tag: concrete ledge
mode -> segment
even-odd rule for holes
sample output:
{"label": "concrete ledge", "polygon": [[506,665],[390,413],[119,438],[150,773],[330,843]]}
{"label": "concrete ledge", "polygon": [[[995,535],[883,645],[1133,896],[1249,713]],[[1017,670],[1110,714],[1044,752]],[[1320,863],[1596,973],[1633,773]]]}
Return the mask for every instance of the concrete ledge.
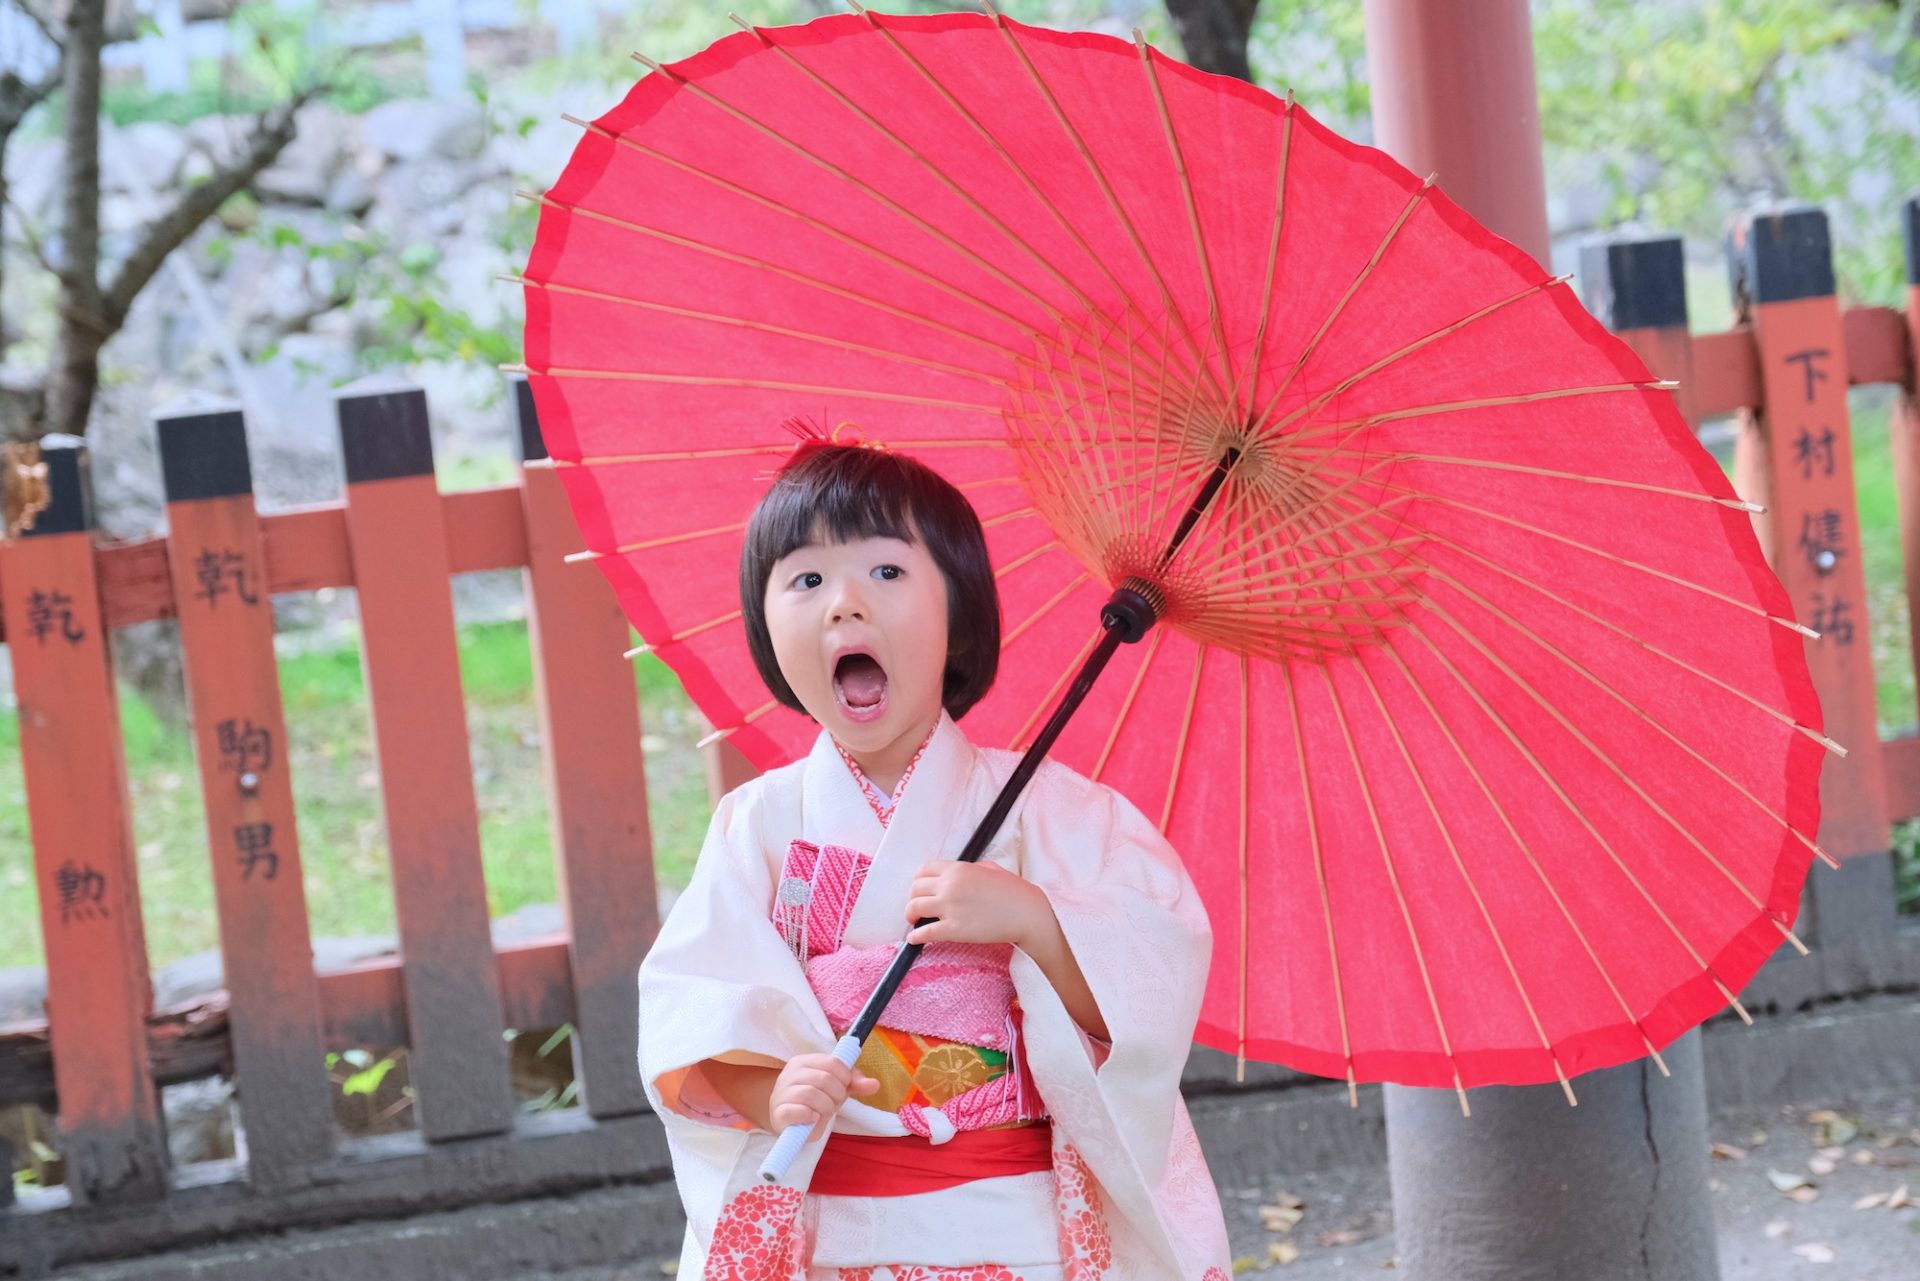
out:
{"label": "concrete ledge", "polygon": [[457,1278],[461,1281],[522,1281],[560,1271],[595,1268],[608,1278],[661,1278],[657,1260],[678,1257],[684,1222],[675,1188],[668,1182],[417,1216],[399,1222],[369,1223],[233,1242],[210,1248],[59,1271],[61,1281],[273,1281],[422,1281],[427,1278]]}

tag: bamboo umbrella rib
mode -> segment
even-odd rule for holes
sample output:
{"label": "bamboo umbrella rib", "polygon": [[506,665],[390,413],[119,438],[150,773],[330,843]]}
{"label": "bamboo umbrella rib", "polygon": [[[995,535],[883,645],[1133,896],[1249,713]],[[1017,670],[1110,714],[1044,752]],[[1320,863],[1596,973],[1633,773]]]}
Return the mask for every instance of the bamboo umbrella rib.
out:
{"label": "bamboo umbrella rib", "polygon": [[1037,514],[1037,510],[1033,505],[1029,505],[982,519],[981,523],[984,528],[993,528],[1015,520],[1033,516]]}
{"label": "bamboo umbrella rib", "polygon": [[1364,661],[1352,665],[1365,683],[1392,737],[1405,765],[1416,784],[1454,864],[1475,903],[1483,922],[1513,982],[1515,990],[1543,1048],[1548,1054],[1570,1106],[1577,1106],[1577,1099],[1504,939],[1465,861],[1424,776],[1425,772],[1406,743],[1396,718],[1390,709],[1371,670]]}
{"label": "bamboo umbrella rib", "polygon": [[785,62],[800,72],[879,136],[892,144],[992,226],[1014,247],[1025,253],[1036,265],[1072,294],[1081,307],[1091,313],[1096,309],[1083,290],[1013,228],[983,205],[944,170],[903,138],[849,98],[846,94],[795,56],[789,49],[771,40],[763,30],[730,13],[735,24],[753,34]]}
{"label": "bamboo umbrella rib", "polygon": [[[1150,254],[1099,163],[1032,62],[1002,14],[990,11],[992,20],[1035,88],[1045,99],[1055,120],[1084,162],[1103,194],[1111,211],[1126,233],[1141,261],[1155,281],[1163,314],[1171,318],[1179,313],[1164,276]],[[1223,390],[1209,365],[1200,357],[1198,343],[1182,317],[1176,329],[1195,354],[1197,376],[1207,379],[1216,393]]]}
{"label": "bamboo umbrella rib", "polygon": [[986,478],[958,484],[954,487],[962,493],[968,493],[978,490],[1001,485],[1017,485],[1023,483],[1020,477],[1016,474]]}
{"label": "bamboo umbrella rib", "polygon": [[1011,646],[1044,616],[1090,579],[1091,575],[1083,571],[1071,580],[1024,621],[1007,634],[1002,643],[1002,657]]}
{"label": "bamboo umbrella rib", "polygon": [[[1425,538],[1427,542],[1449,549],[1507,577],[1681,669],[1720,688],[1780,722],[1784,726],[1818,743],[1825,749],[1843,757],[1847,754],[1845,748],[1821,732],[1794,720],[1791,715],[1769,705],[1764,701],[1652,644],[1612,622],[1587,610],[1529,578],[1514,571],[1444,535],[1426,531]],[[1831,857],[1814,845],[1814,851],[1831,862]]]}
{"label": "bamboo umbrella rib", "polygon": [[1553,399],[1566,399],[1575,396],[1608,396],[1663,387],[1645,382],[1606,382],[1595,386],[1579,386],[1575,388],[1556,388],[1547,392],[1522,392],[1516,396],[1483,396],[1477,399],[1461,399],[1395,409],[1360,419],[1328,421],[1299,432],[1288,432],[1284,438],[1291,447],[1332,437],[1332,446],[1324,446],[1320,456],[1302,470],[1302,481],[1318,465],[1356,436],[1383,423],[1399,423],[1408,419],[1426,419],[1470,409],[1499,409],[1508,405],[1532,405]]}
{"label": "bamboo umbrella rib", "polygon": [[1435,178],[1430,175],[1408,200],[1376,246],[1371,255],[1297,356],[1290,370],[1258,416],[1256,421],[1264,423],[1327,333],[1372,274],[1374,270],[1433,184]]}
{"label": "bamboo umbrella rib", "polygon": [[[866,295],[796,269],[713,246],[700,241],[583,206],[564,204],[548,195],[521,190],[515,193],[522,199],[672,245],[697,254],[768,273],[872,309],[1011,356],[1020,354],[1006,345]],[[795,219],[1015,329],[1034,342],[1040,338],[1039,332],[1026,322],[987,301],[854,237],[773,202],[766,202]],[[654,157],[659,154],[627,139],[624,143]],[[594,126],[587,126],[604,136],[615,137]]]}
{"label": "bamboo umbrella rib", "polygon": [[783,456],[791,453],[791,446],[783,443],[742,447],[605,456],[576,460],[554,458],[546,461],[555,469],[586,466],[660,463],[762,455]]}
{"label": "bamboo umbrella rib", "polygon": [[1284,217],[1285,193],[1290,156],[1295,102],[1290,88],[1285,97],[1282,118],[1280,150],[1277,168],[1274,205],[1260,312],[1252,349],[1252,358],[1243,375],[1248,401],[1244,411],[1240,406],[1241,385],[1236,384],[1230,396],[1232,421],[1248,421],[1264,362],[1265,338],[1271,314],[1273,289],[1278,269],[1278,248]]}
{"label": "bamboo umbrella rib", "polygon": [[1116,716],[1101,752],[1089,775],[1090,779],[1097,782],[1101,776],[1153,662],[1167,633],[1166,629],[1161,628],[1154,631],[1147,650]]}
{"label": "bamboo umbrella rib", "polygon": [[1238,795],[1237,858],[1239,890],[1238,1006],[1236,1040],[1236,1083],[1244,1082],[1248,1002],[1249,858],[1250,724],[1251,720],[1248,657],[1242,653],[1238,657],[1239,694]]}
{"label": "bamboo umbrella rib", "polygon": [[1043,543],[1023,553],[995,569],[994,575],[997,580],[1002,579],[1048,552],[1062,547],[1060,541],[1056,538]]}
{"label": "bamboo umbrella rib", "polygon": [[1209,323],[1215,343],[1232,385],[1237,387],[1240,380],[1228,349],[1219,306],[1213,267],[1199,215],[1190,173],[1175,132],[1149,46],[1140,30],[1136,27],[1132,32],[1141,66],[1154,100],[1166,143],[1182,192],[1202,281],[1206,290]]}
{"label": "bamboo umbrella rib", "polygon": [[[1683,751],[1706,766],[1711,770],[1724,782],[1735,789],[1769,818],[1793,834],[1815,855],[1835,870],[1839,870],[1839,862],[1823,849],[1820,849],[1820,845],[1804,832],[1799,832],[1784,815],[1770,807],[1750,791],[1738,780],[1729,776],[1718,765],[1708,759],[1679,736],[1664,726],[1642,707],[1633,699],[1629,699],[1618,690],[1604,683],[1592,672],[1574,662],[1571,658],[1542,640],[1535,639],[1541,645],[1561,661],[1561,663],[1566,663],[1599,687],[1603,689],[1631,713],[1635,714],[1654,728]],[[1486,609],[1490,609],[1494,615],[1499,616],[1510,626],[1519,630],[1524,630],[1519,623],[1514,621],[1512,616],[1508,614],[1487,602],[1485,597],[1475,592],[1460,582],[1450,574],[1447,574],[1441,570],[1432,570],[1433,574],[1446,582],[1450,582],[1454,588],[1460,592],[1464,592]],[[1726,682],[1721,682],[1710,676],[1685,663],[1681,663],[1676,659],[1670,659],[1670,655],[1650,645],[1641,645],[1650,653],[1654,653],[1660,657],[1668,657],[1674,665],[1678,666],[1687,672],[1692,672],[1698,676],[1703,676],[1721,688],[1728,689],[1732,689],[1732,686],[1726,686]],[[1795,728],[1795,730],[1803,730],[1804,726],[1798,726],[1789,720],[1786,716],[1782,716],[1782,720],[1788,724],[1789,728]],[[1765,711],[1773,711],[1757,699],[1748,699]],[[1584,609],[1579,609],[1574,605],[1569,605],[1569,609],[1573,609],[1582,615],[1592,618]],[[1556,596],[1540,587],[1540,593],[1551,599],[1560,599]],[[1628,636],[1628,640],[1632,640],[1632,636],[1630,636],[1618,628],[1610,628],[1616,632],[1619,632],[1620,636]],[[1599,618],[1594,618],[1594,622],[1601,622],[1605,627],[1605,622]],[[1734,689],[1734,693],[1740,693],[1739,689]],[[1566,601],[1560,601],[1565,605]],[[1774,713],[1777,717],[1779,713]]]}
{"label": "bamboo umbrella rib", "polygon": [[599,559],[672,545],[676,545],[722,535],[743,532],[747,522],[736,523],[620,545],[608,551],[589,550],[568,554],[563,559],[567,564]]}
{"label": "bamboo umbrella rib", "polygon": [[1807,637],[1817,639],[1818,633],[1792,620],[1767,613],[1762,607],[1621,556],[1580,540],[1533,525],[1495,511],[1419,488],[1380,480],[1379,487],[1395,492],[1406,493],[1423,501],[1450,507],[1569,546],[1727,604]]}
{"label": "bamboo umbrella rib", "polygon": [[1491,707],[1432,639],[1421,628],[1406,629],[1426,644],[1435,657],[1494,721],[1511,743],[1563,805],[1627,879],[1650,909],[1699,967],[1714,983],[1745,1021],[1751,1021],[1744,1008],[1714,973],[1711,967],[1626,865],[1615,850],[1502,716]]}
{"label": "bamboo umbrella rib", "polygon": [[1764,505],[1737,498],[1729,498],[1693,490],[1486,459],[1404,452],[1397,451],[1381,460],[1392,463],[1405,461],[1511,472],[1606,487],[1627,489],[1691,501],[1708,503],[1751,514],[1765,513]]}
{"label": "bamboo umbrella rib", "polygon": [[1493,809],[1592,962],[1597,972],[1664,1076],[1670,1076],[1669,1070],[1591,942],[1513,821],[1493,788],[1489,785],[1445,718],[1431,701],[1424,684],[1394,646],[1381,647],[1396,666]]}
{"label": "bamboo umbrella rib", "polygon": [[[1077,455],[1091,460],[1099,492],[1108,496],[1103,504],[1108,518],[1104,531],[1108,539],[1117,537],[1120,520],[1118,508],[1112,499],[1113,485],[1105,465],[1105,451],[1097,447],[1089,436],[1083,437],[1078,432],[1079,424],[1076,414],[1066,413],[1059,416],[1057,422],[1073,436],[1078,447],[1065,456]],[[1058,378],[1050,365],[1046,371],[1049,382],[1053,386],[1057,400],[1065,401]],[[1084,385],[1079,383],[1077,366],[1072,370],[1080,393],[1080,402],[1084,404],[1086,399]]]}
{"label": "bamboo umbrella rib", "polygon": [[850,7],[864,18],[946,103],[958,118],[971,127],[1004,161],[1009,172],[1021,183],[1036,202],[1049,213],[1061,230],[1073,240],[1088,260],[1097,267],[1115,293],[1126,300],[1129,313],[1140,314],[1139,307],[1100,254],[1096,253],[1077,225],[1065,217],[1056,204],[1041,191],[1026,168],[1015,161],[1002,142],[959,102],[956,96],[869,11],[857,0],[848,0]]}
{"label": "bamboo umbrella rib", "polygon": [[1184,758],[1190,735],[1200,681],[1209,646],[1201,644],[1196,649],[1187,698],[1169,772],[1169,776],[1162,809],[1157,826],[1162,833],[1166,832],[1170,820]]}
{"label": "bamboo umbrella rib", "polygon": [[1394,365],[1424,348],[1459,332],[1487,316],[1569,280],[1570,275],[1546,279],[1480,308],[1413,341],[1334,383],[1328,390],[1319,394],[1270,424],[1269,430],[1282,431],[1300,418],[1311,415],[1362,381]]}
{"label": "bamboo umbrella rib", "polygon": [[1324,921],[1334,982],[1334,994],[1347,1082],[1350,1108],[1358,1108],[1357,1088],[1336,933],[1326,879],[1324,852],[1320,837],[1300,714],[1294,664],[1287,664],[1286,675],[1292,730],[1298,759],[1303,812],[1306,818],[1318,892]]}
{"label": "bamboo umbrella rib", "polygon": [[938,242],[1061,323],[1067,323],[1066,317],[1041,295],[1003,270],[999,265],[825,157],[807,149],[767,123],[642,54],[633,53],[633,59],[671,80],[674,84],[842,182],[905,222]]}
{"label": "bamboo umbrella rib", "polygon": [[[1807,955],[1807,948],[1779,916],[1752,892],[1698,837],[1660,804],[1607,752],[1582,731],[1567,716],[1437,601],[1428,601],[1428,609],[1455,630],[1578,741],[1648,807],[1692,845],[1756,909],[1766,916],[1800,955]],[[1634,703],[1544,638],[1442,570],[1435,569],[1431,575],[1453,587],[1594,685],[1662,732],[1677,745],[1719,773],[1712,764],[1634,705]],[[1738,788],[1738,784],[1721,773],[1723,779]]]}
{"label": "bamboo umbrella rib", "polygon": [[1008,749],[1015,751],[1024,751],[1028,743],[1027,735],[1053,705],[1061,690],[1086,659],[1105,632],[1104,626],[1096,626],[1092,633],[1055,680],[1017,731],[1008,742]]}
{"label": "bamboo umbrella rib", "polygon": [[556,367],[536,370],[524,365],[502,366],[508,372],[533,373],[551,377],[629,381],[675,385],[726,387],[830,395],[998,415],[1000,406],[941,399],[898,392],[786,382],[777,380],[666,374],[646,372],[562,368]]}
{"label": "bamboo umbrella rib", "polygon": [[839,339],[812,332],[720,313],[710,312],[522,276],[512,277],[512,283],[607,302],[720,325],[741,328],[871,356],[982,382],[998,388],[1005,388],[1011,385],[1003,375],[952,364],[848,339]]}
{"label": "bamboo umbrella rib", "polygon": [[[602,467],[760,455],[783,458],[793,453],[794,445],[790,442],[747,447],[656,453],[587,456],[576,460],[551,459],[554,467]],[[955,439],[951,440],[913,439],[898,442],[898,448],[915,451],[938,448],[974,448],[1004,450],[1011,448],[1006,441],[991,439]],[[534,372],[518,366],[517,372]]]}
{"label": "bamboo umbrella rib", "polygon": [[697,751],[711,744],[728,738],[772,711],[780,705],[777,700],[771,699],[746,714],[740,721],[728,727],[715,729],[696,742],[695,747]]}
{"label": "bamboo umbrella rib", "polygon": [[[1679,385],[1670,381],[1633,381],[1549,389],[1503,396],[1481,397],[1411,406],[1370,415],[1358,420],[1329,420],[1321,424],[1325,428],[1348,426],[1375,426],[1383,423],[1476,409],[1505,407],[1592,395],[1620,394],[1671,390]],[[1293,439],[1309,439],[1318,433],[1301,432],[1292,434]]]}
{"label": "bamboo umbrella rib", "polygon": [[1323,667],[1321,673],[1326,682],[1328,693],[1361,793],[1368,816],[1416,963],[1444,1053],[1449,1063],[1463,1115],[1470,1116],[1470,1110],[1443,1016],[1440,1010],[1422,945],[1401,885],[1375,801],[1365,765],[1354,738],[1341,696],[1330,671]]}

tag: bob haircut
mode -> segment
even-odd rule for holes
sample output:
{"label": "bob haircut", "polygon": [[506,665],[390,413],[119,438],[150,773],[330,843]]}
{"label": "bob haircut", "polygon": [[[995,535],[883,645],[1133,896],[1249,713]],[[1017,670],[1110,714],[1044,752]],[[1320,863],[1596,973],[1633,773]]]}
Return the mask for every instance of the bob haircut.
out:
{"label": "bob haircut", "polygon": [[948,598],[948,651],[941,698],[946,711],[958,720],[987,693],[997,675],[1001,626],[999,599],[980,520],[963,494],[931,468],[913,459],[870,447],[807,440],[780,471],[748,522],[740,566],[740,594],[750,653],[770,692],[781,705],[805,712],[779,669],[766,619],[764,595],[774,564],[800,547],[824,539],[842,543],[873,537],[895,538],[923,545],[944,574]]}

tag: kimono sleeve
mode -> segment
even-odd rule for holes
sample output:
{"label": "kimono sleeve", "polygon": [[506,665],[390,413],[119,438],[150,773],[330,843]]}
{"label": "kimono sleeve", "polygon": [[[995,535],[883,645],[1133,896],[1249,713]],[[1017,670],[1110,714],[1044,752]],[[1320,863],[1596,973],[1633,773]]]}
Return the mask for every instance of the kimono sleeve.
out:
{"label": "kimono sleeve", "polygon": [[654,1112],[747,1131],[754,1126],[720,1097],[699,1065],[709,1058],[778,1068],[796,1054],[831,1050],[830,1027],[796,959],[769,919],[776,874],[765,851],[763,788],[773,781],[770,776],[750,782],[724,798],[714,814],[690,884],[675,903],[639,970],[639,1068]]}
{"label": "kimono sleeve", "polygon": [[1203,903],[1178,857],[1153,825],[1125,797],[1054,762],[1038,771],[1020,820],[1022,874],[1045,893],[1111,1038],[1105,1046],[1077,1025],[1037,962],[1017,948],[1011,972],[1023,1010],[1023,1049],[1053,1123],[1058,1171],[1063,1146],[1072,1148],[1099,1194],[1114,1261],[1130,1260],[1117,1274],[1185,1281],[1225,1274],[1231,1250],[1216,1191],[1178,1088],[1203,998],[1213,939]]}

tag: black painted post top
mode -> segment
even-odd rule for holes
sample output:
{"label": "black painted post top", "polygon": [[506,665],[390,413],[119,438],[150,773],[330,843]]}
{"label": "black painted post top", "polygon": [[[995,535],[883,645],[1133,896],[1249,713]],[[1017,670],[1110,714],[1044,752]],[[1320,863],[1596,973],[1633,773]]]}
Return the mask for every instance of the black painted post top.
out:
{"label": "black painted post top", "polygon": [[1737,217],[1728,238],[1730,281],[1736,299],[1743,298],[1755,305],[1834,295],[1835,289],[1830,234],[1826,213],[1817,206],[1802,204],[1778,204],[1747,211]]}
{"label": "black painted post top", "polygon": [[371,378],[357,381],[336,393],[336,408],[347,484],[432,474],[435,469],[425,392],[419,387],[393,379]]}
{"label": "black painted post top", "polygon": [[21,531],[20,537],[27,537],[89,531],[95,527],[90,478],[90,464],[87,446],[81,437],[56,432],[45,436],[39,441],[49,504],[36,514],[31,527]]}
{"label": "black painted post top", "polygon": [[539,426],[537,412],[529,380],[523,375],[515,375],[510,379],[513,407],[522,461],[528,463],[544,460],[549,457]]}
{"label": "black painted post top", "polygon": [[253,490],[244,417],[237,402],[195,393],[158,410],[154,418],[166,502],[172,503],[250,494]]}
{"label": "black painted post top", "polygon": [[1906,278],[1909,285],[1920,284],[1920,194],[1903,201],[1901,213],[1902,241],[1906,266]]}
{"label": "black painted post top", "polygon": [[1683,238],[1675,235],[1633,231],[1616,231],[1588,238],[1581,244],[1579,270],[1582,298],[1588,310],[1610,330],[1616,331],[1687,326]]}

